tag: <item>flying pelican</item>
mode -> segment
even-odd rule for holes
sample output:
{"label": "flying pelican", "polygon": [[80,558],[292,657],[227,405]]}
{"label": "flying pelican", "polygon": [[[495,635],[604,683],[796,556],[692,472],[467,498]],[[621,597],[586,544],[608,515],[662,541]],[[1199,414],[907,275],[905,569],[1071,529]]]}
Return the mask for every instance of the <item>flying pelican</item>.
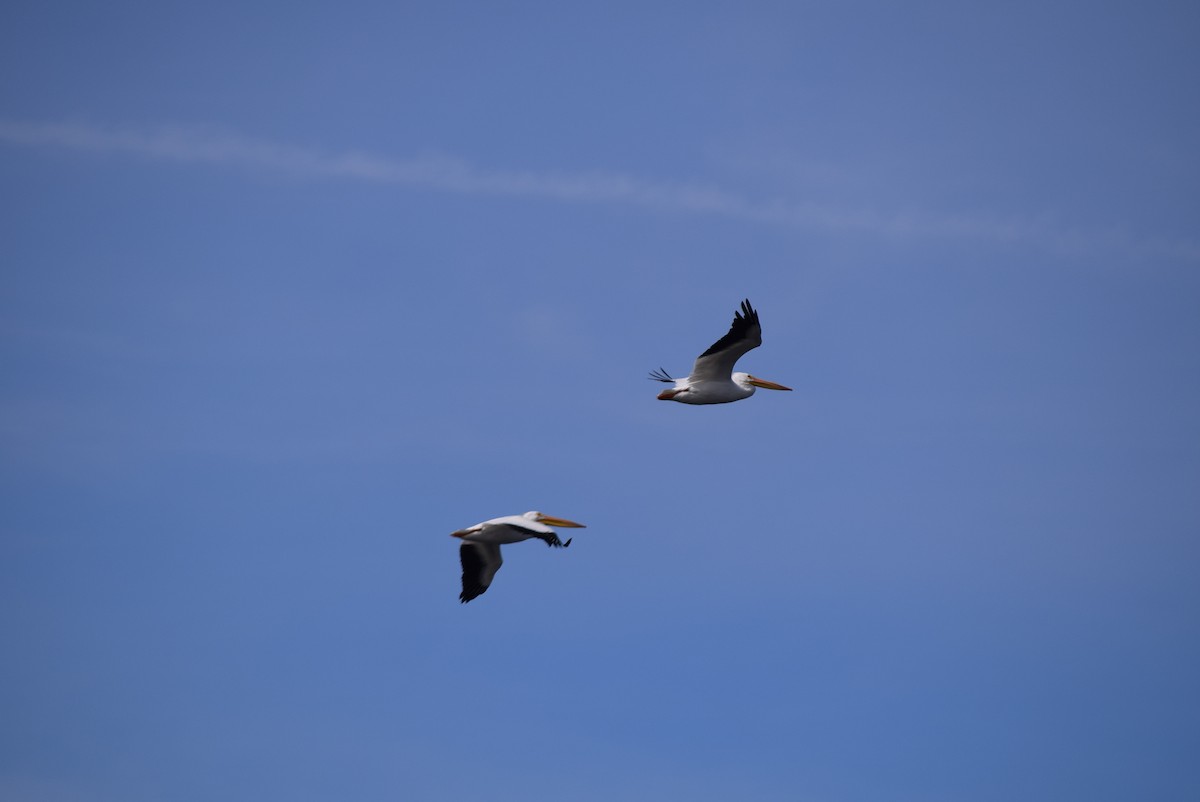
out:
{"label": "flying pelican", "polygon": [[550,526],[585,529],[585,525],[568,520],[549,516],[537,511],[530,511],[520,515],[513,515],[496,518],[453,532],[450,536],[461,538],[460,557],[463,571],[460,601],[466,603],[486,592],[503,561],[499,545],[515,543],[534,538],[542,539],[548,546],[565,548],[571,544],[570,538],[564,544]]}
{"label": "flying pelican", "polygon": [[690,374],[686,379],[673,379],[662,368],[649,374],[652,379],[666,383],[674,383],[674,387],[658,393],[658,399],[698,405],[733,402],[753,395],[757,387],[774,390],[791,390],[791,388],[741,372],[733,372],[733,368],[739,357],[762,344],[761,331],[758,315],[746,299],[741,304],[741,312],[735,311],[735,317],[728,333],[697,358]]}

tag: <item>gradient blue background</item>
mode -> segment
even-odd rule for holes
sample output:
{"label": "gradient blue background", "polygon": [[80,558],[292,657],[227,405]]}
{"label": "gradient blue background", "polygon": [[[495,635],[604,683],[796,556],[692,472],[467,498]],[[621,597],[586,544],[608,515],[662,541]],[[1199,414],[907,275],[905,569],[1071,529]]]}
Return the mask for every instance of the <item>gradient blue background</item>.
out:
{"label": "gradient blue background", "polygon": [[[1200,799],[1200,47],[1200,13],[1193,2],[1017,3],[360,3],[6,3],[0,13],[0,526],[0,799],[36,802],[757,799],[813,802]],[[725,330],[741,297],[760,308],[766,341],[741,367],[797,389],[705,409],[658,402],[647,370],[679,372]],[[532,508],[585,522],[569,552],[515,545],[490,592],[462,607],[454,528]]]}

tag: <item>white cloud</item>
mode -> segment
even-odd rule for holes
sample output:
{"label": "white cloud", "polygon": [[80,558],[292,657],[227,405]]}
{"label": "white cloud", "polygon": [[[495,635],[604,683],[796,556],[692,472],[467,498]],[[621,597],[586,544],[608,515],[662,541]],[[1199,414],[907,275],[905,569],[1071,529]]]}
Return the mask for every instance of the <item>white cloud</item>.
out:
{"label": "white cloud", "polygon": [[580,202],[618,203],[680,213],[715,215],[771,225],[904,237],[948,237],[1026,243],[1066,252],[1124,248],[1137,253],[1200,262],[1200,244],[1191,241],[1137,240],[1125,232],[1065,230],[1034,220],[994,219],[921,212],[881,212],[842,208],[814,202],[752,200],[721,188],[648,180],[629,175],[591,172],[567,173],[491,170],[480,169],[458,159],[443,156],[399,159],[354,152],[330,154],[203,128],[167,127],[140,130],[71,123],[0,121],[0,139],[11,144],[130,154],[147,158],[281,171],[296,175],[386,183],[474,195],[514,196]]}

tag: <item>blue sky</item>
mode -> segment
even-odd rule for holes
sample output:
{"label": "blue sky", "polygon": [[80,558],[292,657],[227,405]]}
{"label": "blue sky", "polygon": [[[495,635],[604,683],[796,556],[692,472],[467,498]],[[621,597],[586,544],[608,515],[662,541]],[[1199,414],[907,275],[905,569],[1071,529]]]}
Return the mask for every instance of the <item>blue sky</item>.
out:
{"label": "blue sky", "polygon": [[[1200,740],[1200,207],[1199,12],[1189,3],[939,3],[539,4],[15,3],[0,10],[0,367],[0,797],[34,802],[733,799],[815,802],[1196,799]],[[650,368],[681,373],[726,327],[743,296],[759,307],[765,340],[740,366],[796,390],[698,409],[655,401]],[[491,591],[461,606],[455,528],[531,508],[586,523],[569,551],[513,545]]]}

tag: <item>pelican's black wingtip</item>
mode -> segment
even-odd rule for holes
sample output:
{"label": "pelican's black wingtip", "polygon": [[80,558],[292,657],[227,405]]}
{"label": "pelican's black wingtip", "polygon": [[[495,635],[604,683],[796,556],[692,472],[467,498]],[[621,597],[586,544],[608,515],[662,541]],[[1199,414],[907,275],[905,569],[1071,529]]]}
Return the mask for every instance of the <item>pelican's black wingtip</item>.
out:
{"label": "pelican's black wingtip", "polygon": [[667,383],[672,383],[676,380],[668,375],[664,368],[660,368],[650,372],[649,377],[652,380]]}

